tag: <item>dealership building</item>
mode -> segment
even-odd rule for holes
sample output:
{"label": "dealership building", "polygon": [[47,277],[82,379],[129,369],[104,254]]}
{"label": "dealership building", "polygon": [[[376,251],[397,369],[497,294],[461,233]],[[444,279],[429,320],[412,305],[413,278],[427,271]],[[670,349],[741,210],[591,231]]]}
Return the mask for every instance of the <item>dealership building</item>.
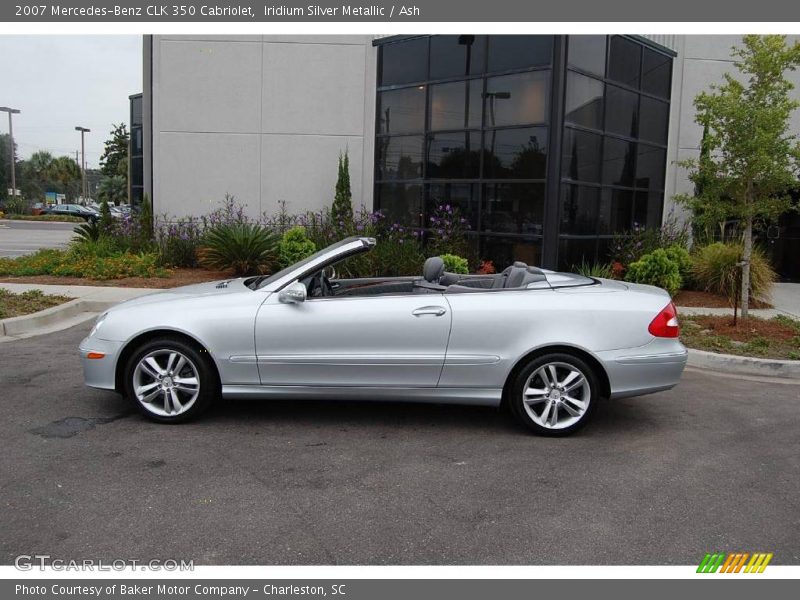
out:
{"label": "dealership building", "polygon": [[[145,36],[144,91],[141,102],[141,152],[131,170],[133,198],[149,193],[156,214],[196,215],[214,210],[228,193],[243,202],[252,216],[276,212],[282,200],[291,213],[322,209],[332,203],[339,153],[348,152],[354,205],[384,212],[393,221],[424,228],[437,205],[457,205],[468,222],[476,254],[501,266],[516,260],[547,267],[567,268],[585,261],[604,260],[613,236],[639,225],[653,227],[682,214],[670,198],[693,189],[678,161],[698,155],[702,130],[694,121],[693,97],[733,69],[729,49],[740,41],[736,36],[589,36],[463,35],[382,37],[347,35],[276,36]],[[799,279],[800,221],[788,214],[766,240],[780,273],[787,279]],[[794,114],[793,130],[800,133],[800,114]]]}

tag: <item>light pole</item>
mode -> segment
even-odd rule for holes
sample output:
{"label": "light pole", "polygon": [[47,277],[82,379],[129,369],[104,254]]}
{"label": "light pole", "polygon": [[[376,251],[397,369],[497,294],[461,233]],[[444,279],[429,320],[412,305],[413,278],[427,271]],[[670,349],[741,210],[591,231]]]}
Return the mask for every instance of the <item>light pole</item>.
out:
{"label": "light pole", "polygon": [[75,130],[81,132],[81,160],[82,182],[82,194],[84,203],[86,203],[88,196],[86,184],[86,172],[85,149],[85,134],[91,131],[90,129],[80,126],[76,126]]}
{"label": "light pole", "polygon": [[12,199],[16,201],[15,163],[14,141],[13,134],[12,114],[20,114],[20,110],[7,107],[0,107],[0,112],[7,112],[8,114],[10,145],[11,180]]}

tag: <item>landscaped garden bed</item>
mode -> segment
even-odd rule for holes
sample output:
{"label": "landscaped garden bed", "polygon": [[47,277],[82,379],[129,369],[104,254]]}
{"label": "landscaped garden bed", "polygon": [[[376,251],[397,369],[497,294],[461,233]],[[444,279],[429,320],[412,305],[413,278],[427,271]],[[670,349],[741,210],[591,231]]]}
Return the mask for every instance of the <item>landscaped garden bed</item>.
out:
{"label": "landscaped garden bed", "polygon": [[32,221],[66,222],[73,223],[84,223],[86,220],[80,217],[65,215],[56,215],[46,214],[38,215],[16,214],[7,214],[1,217],[7,220]]}
{"label": "landscaped garden bed", "polygon": [[232,271],[209,270],[201,268],[174,268],[166,271],[166,277],[125,277],[114,279],[93,279],[77,277],[68,277],[49,275],[23,276],[18,277],[0,276],[0,283],[24,283],[50,285],[71,285],[104,286],[139,288],[172,288],[234,277]]}
{"label": "landscaped garden bed", "polygon": [[71,300],[71,298],[54,295],[46,295],[40,290],[31,290],[17,294],[5,289],[0,288],[0,319],[15,317],[33,313],[62,304]]}
{"label": "landscaped garden bed", "polygon": [[800,360],[800,322],[784,316],[780,316],[770,319],[751,317],[745,321],[739,320],[734,327],[732,316],[719,316],[693,315],[680,317],[681,327],[681,340],[687,347],[712,352],[762,358],[768,358],[788,360]]}

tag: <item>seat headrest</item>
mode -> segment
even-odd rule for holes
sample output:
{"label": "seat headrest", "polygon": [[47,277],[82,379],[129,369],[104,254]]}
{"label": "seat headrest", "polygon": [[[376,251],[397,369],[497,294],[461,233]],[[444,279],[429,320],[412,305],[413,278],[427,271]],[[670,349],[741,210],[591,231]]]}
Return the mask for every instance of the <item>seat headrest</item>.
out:
{"label": "seat headrest", "polygon": [[438,283],[444,273],[445,265],[443,259],[438,256],[434,257],[430,257],[425,261],[423,269],[423,278],[430,283]]}
{"label": "seat headrest", "polygon": [[506,280],[504,288],[514,288],[521,287],[522,283],[525,278],[527,274],[527,264],[525,267],[521,267],[513,266]]}

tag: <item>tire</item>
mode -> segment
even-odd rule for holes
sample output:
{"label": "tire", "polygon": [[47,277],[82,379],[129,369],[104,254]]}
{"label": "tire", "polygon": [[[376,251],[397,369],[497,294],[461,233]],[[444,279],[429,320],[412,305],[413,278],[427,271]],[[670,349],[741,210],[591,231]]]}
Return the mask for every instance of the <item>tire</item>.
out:
{"label": "tire", "polygon": [[181,339],[169,337],[164,337],[148,341],[132,353],[125,367],[124,392],[142,414],[151,420],[161,423],[181,423],[195,418],[204,412],[219,395],[220,386],[215,366],[208,353]]}
{"label": "tire", "polygon": [[[585,361],[573,355],[564,353],[553,353],[544,355],[531,359],[515,376],[509,389],[508,405],[516,420],[536,434],[551,437],[568,435],[584,427],[592,417],[599,399],[600,387],[597,375]],[[557,385],[552,387],[552,369],[555,369]]]}

